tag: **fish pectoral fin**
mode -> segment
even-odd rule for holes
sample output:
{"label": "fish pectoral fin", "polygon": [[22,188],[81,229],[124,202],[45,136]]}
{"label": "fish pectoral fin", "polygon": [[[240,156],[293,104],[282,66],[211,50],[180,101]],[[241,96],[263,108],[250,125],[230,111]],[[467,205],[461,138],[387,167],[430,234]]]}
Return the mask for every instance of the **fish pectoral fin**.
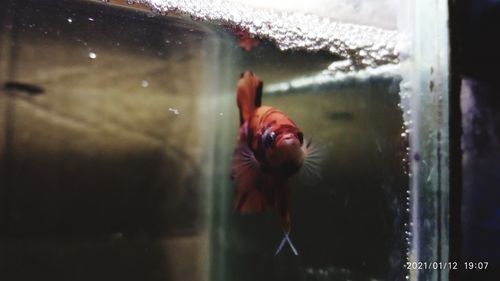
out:
{"label": "fish pectoral fin", "polygon": [[235,197],[235,209],[240,213],[245,214],[259,212],[269,208],[269,197],[263,188],[265,177],[261,170],[260,165],[253,153],[246,143],[240,143],[234,153],[232,167],[232,178],[237,185]]}
{"label": "fish pectoral fin", "polygon": [[298,256],[299,254],[295,247],[294,246],[290,238],[289,237],[289,233],[285,232],[284,235],[284,236],[279,245],[275,253],[275,256],[279,254],[283,248],[287,241],[290,246],[291,249],[295,256]]}

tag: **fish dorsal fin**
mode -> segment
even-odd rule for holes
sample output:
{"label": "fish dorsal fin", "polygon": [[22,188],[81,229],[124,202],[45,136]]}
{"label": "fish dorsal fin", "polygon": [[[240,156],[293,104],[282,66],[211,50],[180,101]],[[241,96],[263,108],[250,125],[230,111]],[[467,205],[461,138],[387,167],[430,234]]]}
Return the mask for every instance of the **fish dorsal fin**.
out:
{"label": "fish dorsal fin", "polygon": [[256,91],[254,103],[256,108],[260,107],[262,102],[262,95],[263,87],[263,83],[261,80],[259,84],[258,82],[258,85],[256,89]]}
{"label": "fish dorsal fin", "polygon": [[261,106],[263,83],[258,76],[254,74],[250,71],[245,71],[241,75],[237,85],[237,104],[239,109],[240,117],[240,125],[249,119],[251,115],[255,110],[257,108]]}

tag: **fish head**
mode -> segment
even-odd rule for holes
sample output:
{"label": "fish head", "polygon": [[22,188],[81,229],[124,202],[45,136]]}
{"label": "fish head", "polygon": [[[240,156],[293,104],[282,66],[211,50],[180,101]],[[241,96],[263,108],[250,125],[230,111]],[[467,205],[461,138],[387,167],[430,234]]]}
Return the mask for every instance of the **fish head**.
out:
{"label": "fish head", "polygon": [[294,131],[272,130],[263,134],[262,141],[264,145],[266,162],[271,171],[278,171],[281,173],[289,175],[293,174],[299,171],[304,161],[304,152],[302,148],[303,140],[303,134],[297,130]]}

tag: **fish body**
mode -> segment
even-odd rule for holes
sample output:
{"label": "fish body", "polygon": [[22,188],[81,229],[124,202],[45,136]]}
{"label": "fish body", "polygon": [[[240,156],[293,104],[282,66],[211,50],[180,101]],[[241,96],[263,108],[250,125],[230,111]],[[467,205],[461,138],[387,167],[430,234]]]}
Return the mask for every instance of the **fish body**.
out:
{"label": "fish body", "polygon": [[240,114],[240,127],[237,145],[233,156],[232,177],[237,186],[235,200],[235,209],[241,213],[251,213],[274,209],[278,217],[285,236],[276,254],[280,251],[284,244],[288,241],[294,253],[298,254],[293,246],[289,237],[291,226],[290,212],[291,206],[291,192],[288,183],[290,177],[299,172],[307,155],[308,146],[304,144],[303,134],[299,129],[296,124],[288,115],[276,108],[269,106],[261,105],[263,82],[249,70],[242,74],[237,87],[237,103]]}

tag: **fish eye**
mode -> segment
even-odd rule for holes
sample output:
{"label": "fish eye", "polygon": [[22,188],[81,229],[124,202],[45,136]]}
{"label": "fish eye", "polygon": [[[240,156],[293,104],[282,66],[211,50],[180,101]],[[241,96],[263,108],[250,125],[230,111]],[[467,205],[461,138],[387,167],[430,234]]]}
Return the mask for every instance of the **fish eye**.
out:
{"label": "fish eye", "polygon": [[301,133],[300,131],[297,135],[298,140],[299,138],[300,144],[303,144],[304,139],[302,131]]}
{"label": "fish eye", "polygon": [[271,132],[268,134],[267,135],[265,139],[265,147],[269,147],[273,145],[276,139],[276,134],[275,132]]}
{"label": "fish eye", "polygon": [[271,132],[270,135],[270,137],[272,140],[274,142],[276,138],[276,133],[275,132]]}

